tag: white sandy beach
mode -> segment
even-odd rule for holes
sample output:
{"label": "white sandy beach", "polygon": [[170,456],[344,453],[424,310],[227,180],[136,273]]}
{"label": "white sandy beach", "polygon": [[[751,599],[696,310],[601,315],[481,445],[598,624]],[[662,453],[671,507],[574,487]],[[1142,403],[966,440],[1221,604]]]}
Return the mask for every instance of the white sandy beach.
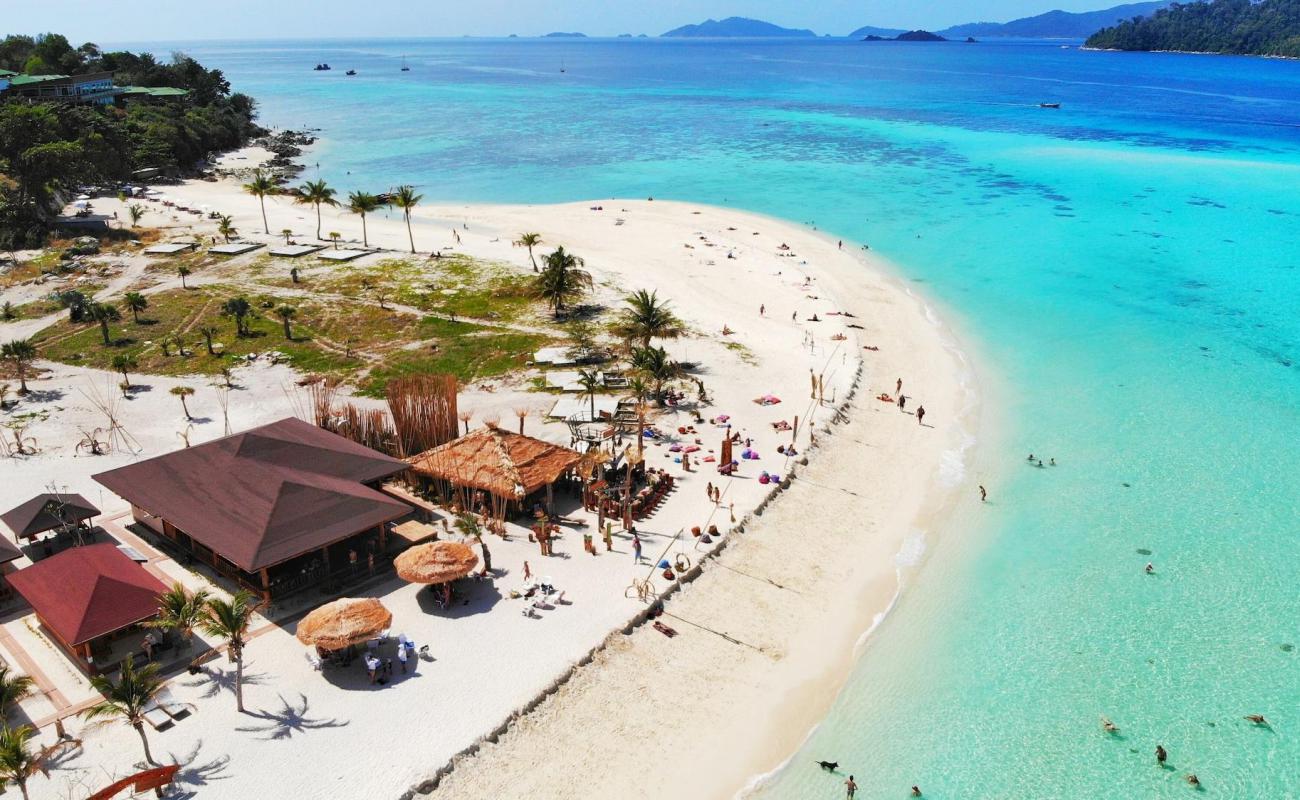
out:
{"label": "white sandy beach", "polygon": [[[465,612],[441,616],[422,609],[414,588],[394,579],[368,588],[394,612],[394,628],[431,647],[434,659],[383,688],[367,685],[364,672],[338,679],[312,671],[287,625],[262,624],[248,651],[247,715],[236,713],[224,660],[210,662],[207,675],[176,677],[172,690],[198,712],[165,732],[150,732],[155,751],[183,761],[182,788],[204,798],[300,795],[325,798],[396,797],[428,781],[455,756],[501,725],[604,642],[595,659],[492,744],[458,760],[435,794],[450,797],[725,797],[786,758],[828,706],[851,666],[857,641],[899,590],[899,554],[975,492],[959,468],[974,420],[971,372],[936,315],[879,261],[801,226],[731,210],[657,201],[604,200],[553,206],[429,206],[416,209],[416,249],[461,252],[531,272],[526,251],[510,244],[525,230],[582,256],[597,280],[597,299],[613,307],[624,293],[646,287],[669,299],[695,335],[665,345],[678,358],[701,363],[712,403],[701,416],[728,414],[762,456],[728,482],[709,469],[685,474],[665,450],[648,449],[648,461],[678,475],[678,488],[641,529],[648,555],[703,554],[689,535],[674,545],[677,532],[698,525],[744,522],[723,554],[666,604],[672,639],[645,625],[626,636],[619,631],[645,606],[623,591],[652,570],[632,564],[627,536],[616,536],[615,552],[589,557],[570,533],[557,548],[567,557],[543,560],[519,529],[507,543],[491,539],[496,587],[478,585]],[[212,379],[139,378],[152,388],[118,405],[140,452],[91,457],[75,453],[80,428],[103,424],[83,389],[116,387],[115,375],[44,363],[49,373],[30,383],[40,395],[8,413],[44,413],[27,430],[42,446],[39,455],[0,461],[6,509],[51,484],[84,494],[112,517],[127,509],[88,477],[94,473],[180,447],[184,421],[168,388],[183,382],[196,388],[191,444],[222,436],[225,428]],[[84,749],[31,786],[33,797],[65,797],[130,772],[139,758],[139,741],[125,725],[91,729],[69,720]],[[293,370],[260,362],[238,369],[229,407],[233,431],[294,413]],[[514,408],[533,408],[526,432],[568,444],[568,429],[540,418],[555,398],[532,392],[521,378],[466,387],[460,405],[512,428]],[[233,216],[242,238],[267,243],[257,200],[224,179],[165,190]],[[90,700],[85,681],[50,651],[39,658],[47,691],[23,706],[29,717],[47,723]],[[571,602],[531,621],[504,594],[519,583],[523,560],[564,588]],[[282,198],[267,198],[270,231],[292,228],[300,243],[314,239],[315,211]],[[399,212],[388,210],[369,218],[369,244],[402,253],[409,248]],[[167,228],[174,239],[211,232],[211,224],[152,205],[142,225]],[[10,645],[40,649],[32,616],[19,612],[0,620],[0,655]],[[797,476],[759,518],[746,517],[771,491],[755,479],[760,470]],[[323,228],[360,242],[359,219],[326,207]],[[783,459],[775,450],[791,438],[769,424],[799,415],[798,459]],[[130,256],[105,295],[145,278],[146,256]],[[192,275],[190,283],[225,281],[255,254]],[[875,398],[902,378],[908,412]],[[669,410],[654,422],[666,430],[689,424],[689,413]],[[156,553],[149,566],[162,574],[185,577],[185,569]],[[36,322],[0,324],[0,341],[31,333]],[[825,375],[826,403],[809,398],[809,371]],[[168,273],[152,273],[149,292],[179,285]],[[706,425],[699,430],[703,448],[716,448],[722,434]],[[705,500],[705,482],[724,486],[722,507]],[[40,288],[9,289],[3,298],[33,299]],[[117,200],[101,200],[95,209],[125,216]],[[227,164],[249,163],[259,155],[250,149],[227,159]],[[765,407],[751,401],[770,392],[783,402]],[[345,267],[307,266],[304,275]],[[910,411],[925,406],[924,426]]]}

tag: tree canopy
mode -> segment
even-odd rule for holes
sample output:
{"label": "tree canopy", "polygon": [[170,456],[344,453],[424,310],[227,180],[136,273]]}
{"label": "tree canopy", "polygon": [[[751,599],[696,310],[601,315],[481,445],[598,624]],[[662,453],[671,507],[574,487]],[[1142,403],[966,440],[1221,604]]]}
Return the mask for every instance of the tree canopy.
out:
{"label": "tree canopy", "polygon": [[1099,31],[1087,39],[1086,46],[1093,48],[1150,51],[1175,51],[1300,57],[1300,0],[1216,0],[1186,4],[1176,3],[1147,17],[1138,17]]}

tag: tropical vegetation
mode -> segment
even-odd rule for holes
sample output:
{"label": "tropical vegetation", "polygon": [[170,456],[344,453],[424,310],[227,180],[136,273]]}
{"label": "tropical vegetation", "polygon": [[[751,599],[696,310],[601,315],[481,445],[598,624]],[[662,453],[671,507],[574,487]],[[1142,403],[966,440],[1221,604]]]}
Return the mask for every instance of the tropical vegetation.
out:
{"label": "tropical vegetation", "polygon": [[1300,0],[1212,0],[1214,2],[1176,3],[1147,17],[1137,17],[1099,31],[1087,39],[1086,46],[1091,48],[1148,51],[1164,51],[1279,56],[1300,58]]}

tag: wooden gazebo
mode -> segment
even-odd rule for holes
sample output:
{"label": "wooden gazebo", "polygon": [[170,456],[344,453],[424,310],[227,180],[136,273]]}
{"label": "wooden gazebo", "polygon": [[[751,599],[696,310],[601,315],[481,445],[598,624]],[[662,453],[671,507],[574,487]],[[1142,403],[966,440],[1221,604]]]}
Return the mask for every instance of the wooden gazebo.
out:
{"label": "wooden gazebo", "polygon": [[574,450],[493,426],[487,426],[408,459],[413,474],[425,480],[437,483],[444,494],[451,497],[465,510],[477,510],[473,495],[482,492],[492,499],[492,516],[501,520],[509,508],[524,509],[527,497],[542,491],[546,492],[545,505],[549,511],[552,504],[552,485],[582,461],[582,456]]}

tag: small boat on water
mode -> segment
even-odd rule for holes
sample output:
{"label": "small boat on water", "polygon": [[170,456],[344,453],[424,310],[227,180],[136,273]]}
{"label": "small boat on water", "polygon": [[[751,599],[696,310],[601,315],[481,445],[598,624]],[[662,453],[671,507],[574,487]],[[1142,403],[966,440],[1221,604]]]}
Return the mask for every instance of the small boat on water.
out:
{"label": "small boat on water", "polygon": [[1058,101],[1053,103],[1040,103],[1039,106],[1040,108],[1051,109],[1058,109],[1062,106]]}
{"label": "small boat on water", "polygon": [[313,67],[313,71],[327,71],[332,70],[328,63],[319,63]]}
{"label": "small boat on water", "polygon": [[402,62],[401,71],[405,72],[410,71],[410,67],[407,64],[405,56],[402,56]]}
{"label": "small boat on water", "polygon": [[352,69],[346,71],[345,75],[351,76],[355,76],[357,74],[356,70]]}

